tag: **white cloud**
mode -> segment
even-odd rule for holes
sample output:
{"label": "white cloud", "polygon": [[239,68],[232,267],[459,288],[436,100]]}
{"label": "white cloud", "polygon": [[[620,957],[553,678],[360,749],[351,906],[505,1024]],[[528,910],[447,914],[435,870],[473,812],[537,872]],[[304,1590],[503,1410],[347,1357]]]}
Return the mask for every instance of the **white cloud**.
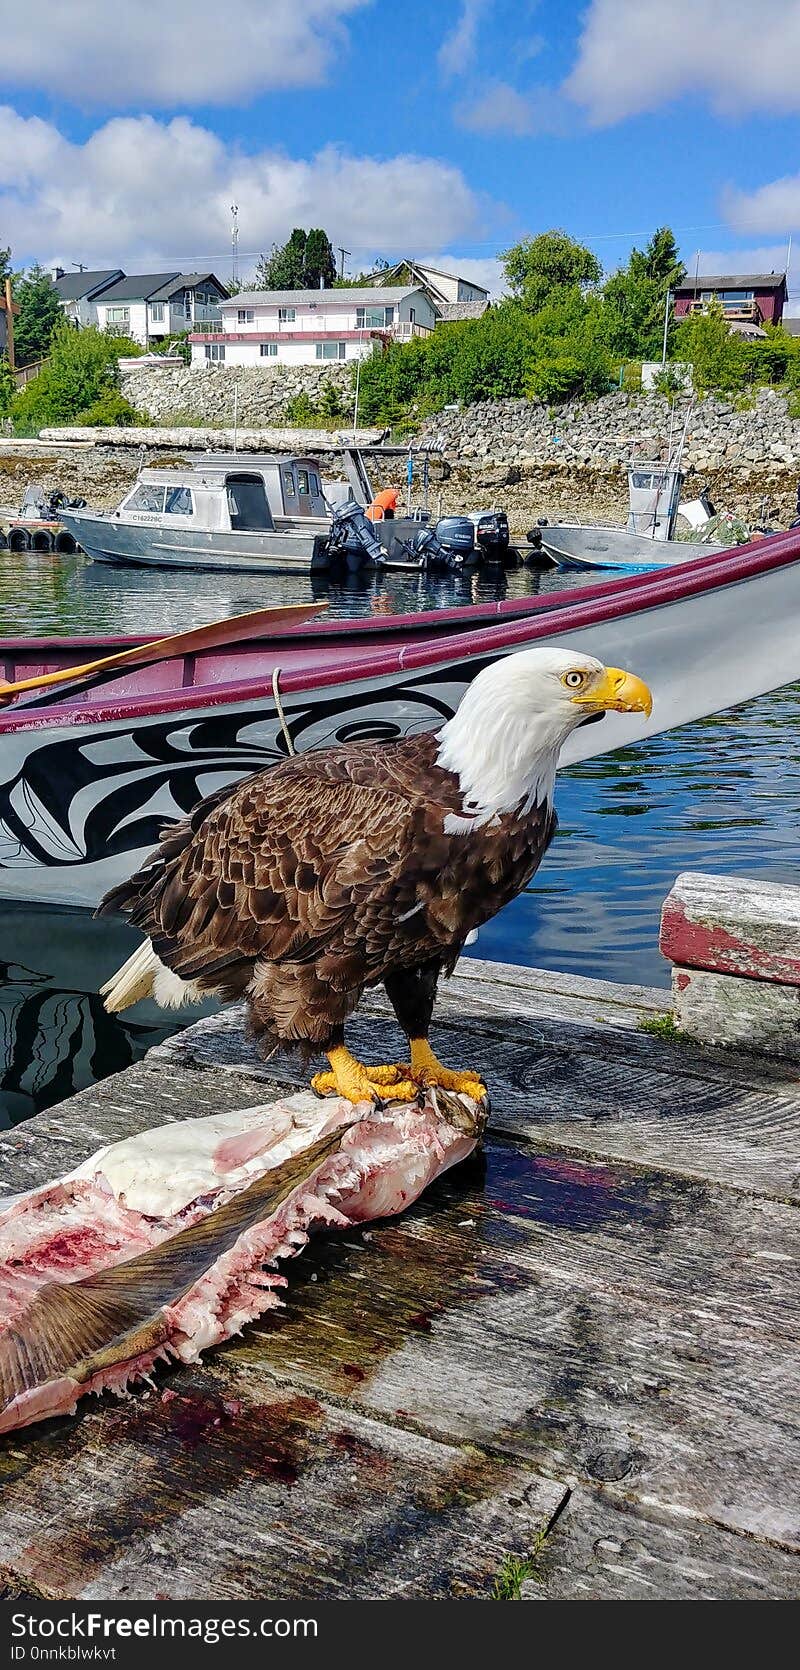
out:
{"label": "white cloud", "polygon": [[462,0],[460,14],[452,30],[445,36],[438,53],[438,62],[445,76],[451,78],[464,73],[472,64],[476,55],[478,32],[482,21],[490,7],[492,0]]}
{"label": "white cloud", "polygon": [[26,5],[4,8],[2,39],[2,81],[7,85],[39,87],[82,104],[120,109],[140,104],[171,108],[203,103],[232,103],[268,90],[312,86],[324,81],[348,37],[342,20],[369,0],[227,0],[222,8],[213,0],[139,0],[110,12],[106,0],[75,0],[57,6],[52,0],[26,0]]}
{"label": "white cloud", "polygon": [[592,0],[579,42],[578,60],[563,89],[569,97],[584,106],[593,125],[607,125],[659,107],[679,96],[705,94],[719,113],[734,116],[756,110],[791,112],[800,109],[800,0],[760,0],[756,8],[748,0],[634,0]]}
{"label": "white cloud", "polygon": [[457,108],[456,116],[461,126],[486,134],[497,133],[520,137],[528,135],[536,130],[535,106],[530,97],[521,94],[509,84],[501,81],[495,81],[484,87],[480,95],[467,97]]}
{"label": "white cloud", "polygon": [[729,188],[724,197],[724,209],[728,220],[739,232],[754,233],[771,233],[800,229],[800,173],[769,182],[750,193]]}
{"label": "white cloud", "polygon": [[324,225],[333,239],[349,248],[356,257],[444,246],[475,231],[487,206],[481,205],[457,167],[435,159],[402,154],[383,160],[354,156],[330,145],[308,159],[294,158],[274,149],[248,155],[226,146],[216,134],[183,116],[164,123],[151,116],[115,118],[97,129],[82,146],[69,142],[50,124],[0,106],[0,225],[17,261],[39,257],[68,264],[80,260],[90,266],[110,264],[141,271],[199,261],[224,273],[228,270],[231,201],[238,202],[241,251],[260,251],[285,238],[293,225]]}

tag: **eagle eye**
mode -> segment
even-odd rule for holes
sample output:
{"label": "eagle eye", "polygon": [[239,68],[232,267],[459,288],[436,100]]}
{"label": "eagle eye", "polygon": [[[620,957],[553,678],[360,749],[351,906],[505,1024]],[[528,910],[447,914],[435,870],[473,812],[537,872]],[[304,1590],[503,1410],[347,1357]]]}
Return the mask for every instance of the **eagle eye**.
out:
{"label": "eagle eye", "polygon": [[578,670],[572,670],[563,675],[562,682],[569,688],[575,690],[579,689],[585,684],[587,675],[583,672]]}

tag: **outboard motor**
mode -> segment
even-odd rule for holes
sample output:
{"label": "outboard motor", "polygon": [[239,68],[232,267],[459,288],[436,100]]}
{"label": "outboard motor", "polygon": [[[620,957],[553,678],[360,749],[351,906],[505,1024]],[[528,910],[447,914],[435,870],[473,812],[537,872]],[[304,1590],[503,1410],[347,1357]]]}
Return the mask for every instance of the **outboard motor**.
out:
{"label": "outboard motor", "polygon": [[503,511],[493,511],[481,515],[477,522],[475,536],[478,547],[483,553],[487,561],[503,561],[508,553],[510,541],[510,534],[507,514]]}
{"label": "outboard motor", "polygon": [[412,555],[418,559],[419,567],[425,571],[437,573],[460,573],[480,560],[480,553],[476,552],[474,540],[474,526],[468,517],[447,516],[441,519],[434,528],[424,527],[412,539],[409,549]]}
{"label": "outboard motor", "polygon": [[386,554],[362,508],[354,499],[350,499],[345,505],[334,512],[331,530],[328,540],[328,552],[332,562],[342,561],[353,574],[370,562],[380,566],[386,561]]}

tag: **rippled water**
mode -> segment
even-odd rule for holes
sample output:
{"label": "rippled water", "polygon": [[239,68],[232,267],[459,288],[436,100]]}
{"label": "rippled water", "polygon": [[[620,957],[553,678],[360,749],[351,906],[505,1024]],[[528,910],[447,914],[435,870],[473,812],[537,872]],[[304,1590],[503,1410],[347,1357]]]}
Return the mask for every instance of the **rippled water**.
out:
{"label": "rippled water", "polygon": [[[800,687],[790,687],[740,708],[574,768],[560,777],[557,795],[560,830],[532,887],[483,930],[473,954],[605,978],[667,986],[670,977],[657,949],[660,906],[678,870],[691,868],[795,882],[800,858],[800,753],[796,736]],[[168,1030],[154,1007],[142,1005],[123,1021],[106,1016],[95,994],[99,983],[121,962],[138,938],[122,924],[92,921],[78,913],[0,903],[0,1125],[20,1119],[127,1063]],[[212,575],[155,575],[65,560],[0,558],[0,635],[94,632],[166,632],[264,604],[324,597],[338,616],[425,608],[582,585],[585,577],[517,570],[500,581],[433,582],[392,575],[339,587],[241,575],[228,582]]]}

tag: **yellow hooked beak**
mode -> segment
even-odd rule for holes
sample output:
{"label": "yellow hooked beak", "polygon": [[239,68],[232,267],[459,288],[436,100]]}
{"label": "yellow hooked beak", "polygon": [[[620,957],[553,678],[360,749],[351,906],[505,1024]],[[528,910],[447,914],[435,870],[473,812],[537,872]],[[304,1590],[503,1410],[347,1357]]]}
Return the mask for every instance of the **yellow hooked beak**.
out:
{"label": "yellow hooked beak", "polygon": [[652,695],[647,685],[635,675],[619,668],[607,667],[595,683],[584,692],[579,693],[572,697],[573,703],[593,711],[614,711],[634,713],[640,712],[649,717],[652,712]]}

